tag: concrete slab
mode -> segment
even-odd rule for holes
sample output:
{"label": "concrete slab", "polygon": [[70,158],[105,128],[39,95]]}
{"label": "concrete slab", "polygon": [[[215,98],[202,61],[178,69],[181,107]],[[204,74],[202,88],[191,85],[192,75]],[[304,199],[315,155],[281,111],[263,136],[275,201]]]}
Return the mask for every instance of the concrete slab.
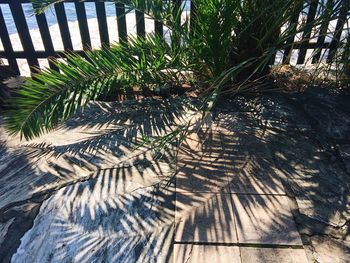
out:
{"label": "concrete slab", "polygon": [[235,246],[225,246],[203,245],[181,244],[174,244],[174,263],[240,263],[239,247]]}
{"label": "concrete slab", "polygon": [[301,245],[302,243],[289,207],[287,197],[283,196],[269,195],[257,195],[233,194],[232,196],[234,203],[234,211],[239,243],[264,244],[272,244],[281,245],[285,244],[292,245]]}
{"label": "concrete slab", "polygon": [[229,156],[233,159],[233,157],[242,156],[258,156],[265,157],[271,154],[266,140],[266,135],[260,131],[256,131],[252,133],[248,131],[246,132],[225,131],[221,133],[222,135],[222,145],[224,146],[222,150]]}
{"label": "concrete slab", "polygon": [[202,135],[193,134],[187,138],[179,152],[177,165],[178,167],[178,171],[176,175],[176,180],[177,192],[212,192],[214,193],[225,192],[229,193],[228,180],[225,170],[225,163],[230,161],[227,157],[223,156],[220,137],[221,136],[215,133],[206,138],[201,138]]}
{"label": "concrete slab", "polygon": [[233,209],[231,197],[229,194],[201,194],[197,195],[197,193],[176,193],[176,203],[175,222],[176,226],[175,235],[175,242],[195,242],[218,243],[237,243],[237,239]]}
{"label": "concrete slab", "polygon": [[235,169],[228,167],[227,170],[227,174],[229,182],[230,192],[233,193],[256,194],[285,194],[285,191],[278,174],[274,168],[274,166],[271,160],[264,158],[247,158],[245,165],[241,168]]}
{"label": "concrete slab", "polygon": [[269,263],[308,263],[308,261],[304,249],[280,248],[264,248],[244,247],[240,247],[241,263],[262,263],[260,262]]}
{"label": "concrete slab", "polygon": [[207,192],[218,193],[223,191],[229,194],[229,183],[228,178],[225,172],[224,166],[220,164],[220,160],[205,161],[203,160],[183,160],[179,162],[179,166],[181,165],[177,174],[176,175],[176,180],[177,192]]}

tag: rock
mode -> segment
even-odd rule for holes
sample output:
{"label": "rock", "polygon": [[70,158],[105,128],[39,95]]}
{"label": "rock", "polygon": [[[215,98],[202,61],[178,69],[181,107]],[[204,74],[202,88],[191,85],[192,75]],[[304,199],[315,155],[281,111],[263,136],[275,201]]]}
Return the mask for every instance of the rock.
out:
{"label": "rock", "polygon": [[330,263],[328,262],[337,263],[344,263],[349,262],[350,256],[350,244],[341,241],[335,240],[326,236],[315,236],[310,239],[312,243],[311,248],[316,262],[321,263]]}
{"label": "rock", "polygon": [[10,227],[15,219],[16,218],[12,218],[6,222],[2,223],[0,223],[0,243],[2,244],[5,240],[5,238],[8,232],[9,227]]}
{"label": "rock", "polygon": [[151,187],[125,176],[127,168],[123,168],[113,171],[105,171],[88,181],[75,184],[61,189],[44,202],[32,228],[21,238],[21,244],[12,258],[12,262],[133,262],[167,262],[171,252],[174,210],[173,193],[169,191],[158,190],[157,187]]}
{"label": "rock", "polygon": [[16,83],[20,78],[21,77],[15,77],[16,75],[10,67],[8,66],[3,65],[1,58],[0,61],[0,111],[5,108],[6,103],[7,105],[7,100],[11,97],[13,89],[14,88],[18,88],[18,85],[14,85],[16,86],[14,87],[10,84],[14,82]]}
{"label": "rock", "polygon": [[20,240],[23,235],[33,226],[33,222],[35,218],[39,211],[40,203],[28,202],[23,204],[15,206],[5,211],[0,210],[0,256],[1,262],[9,262],[12,256],[16,251],[20,244]]}
{"label": "rock", "polygon": [[349,142],[350,126],[350,122],[349,118],[350,112],[350,107],[349,103],[350,99],[350,95],[349,91],[340,92],[335,89],[314,87],[313,88],[307,89],[305,93],[297,97],[299,102],[304,109],[304,111],[313,122],[314,124],[314,128],[317,129],[318,134],[331,142],[337,142],[342,144],[345,142]]}
{"label": "rock", "polygon": [[350,173],[350,144],[343,144],[338,146],[339,152],[340,155],[343,161],[345,168],[348,173]]}

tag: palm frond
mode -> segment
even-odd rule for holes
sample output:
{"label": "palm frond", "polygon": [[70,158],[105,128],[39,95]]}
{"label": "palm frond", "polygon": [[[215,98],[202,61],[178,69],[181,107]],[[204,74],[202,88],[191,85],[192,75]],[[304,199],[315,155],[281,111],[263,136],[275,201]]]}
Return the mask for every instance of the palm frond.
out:
{"label": "palm frond", "polygon": [[79,108],[83,107],[88,101],[93,100],[113,89],[127,89],[136,86],[152,85],[176,81],[176,69],[182,70],[187,67],[184,63],[176,64],[169,45],[156,36],[148,36],[144,39],[132,38],[129,44],[118,44],[108,49],[95,50],[86,52],[86,59],[74,53],[66,53],[66,62],[54,62],[61,72],[47,69],[36,75],[25,84],[14,98],[10,102],[13,109],[7,112],[5,118],[5,125],[11,133],[20,133],[26,139],[30,139],[54,128],[57,124],[66,119]]}
{"label": "palm frond", "polygon": [[[314,1],[296,0],[256,0],[252,1],[230,0],[193,0],[196,10],[195,16],[191,18],[191,28],[188,17],[183,21],[180,1],[166,0],[110,0],[112,2],[125,4],[127,10],[138,10],[160,21],[170,29],[171,39],[169,44],[159,38],[147,36],[145,39],[129,38],[129,43],[118,44],[108,49],[97,51],[87,51],[84,58],[72,53],[66,54],[66,63],[55,62],[61,73],[48,69],[38,74],[27,83],[12,102],[16,109],[8,113],[5,121],[8,128],[12,133],[20,132],[26,139],[30,138],[52,128],[88,102],[112,90],[126,90],[136,86],[152,88],[170,82],[182,82],[178,72],[190,71],[193,77],[191,81],[204,98],[204,102],[212,101],[223,92],[246,92],[249,88],[249,83],[255,83],[269,73],[271,63],[274,59],[277,52],[286,49],[293,50],[293,45],[307,43],[315,36],[305,37],[300,41],[295,41],[295,35],[322,25],[332,20],[339,19],[349,7],[350,1],[335,0],[331,9],[328,5],[322,6],[323,1],[319,1],[321,11],[312,22],[298,20],[299,15],[305,13]],[[336,68],[349,64],[349,42],[335,38],[333,42],[341,53],[333,56],[329,63],[337,62]],[[61,0],[32,0],[38,13]],[[317,37],[329,36],[328,30]]]}

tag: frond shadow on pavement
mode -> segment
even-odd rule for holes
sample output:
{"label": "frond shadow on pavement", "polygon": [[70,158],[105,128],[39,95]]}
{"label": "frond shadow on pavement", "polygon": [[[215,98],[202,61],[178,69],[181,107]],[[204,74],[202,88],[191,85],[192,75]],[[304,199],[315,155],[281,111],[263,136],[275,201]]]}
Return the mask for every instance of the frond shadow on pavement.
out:
{"label": "frond shadow on pavement", "polygon": [[[7,153],[0,155],[5,164],[0,167],[0,180],[5,180],[0,191],[5,194],[0,207],[5,212],[22,202],[27,202],[34,198],[45,200],[31,230],[21,239],[21,245],[13,258],[14,263],[25,259],[56,260],[60,262],[76,259],[80,261],[90,262],[97,258],[105,257],[108,262],[156,261],[161,256],[166,263],[170,257],[173,226],[174,202],[172,187],[174,156],[172,149],[162,152],[162,156],[156,155],[146,147],[136,148],[141,136],[158,136],[172,130],[174,124],[182,122],[191,115],[191,108],[186,101],[178,99],[174,101],[144,101],[144,105],[138,102],[121,104],[95,103],[53,132],[31,142],[20,142],[16,139],[6,138]],[[37,237],[46,237],[45,241]]]}

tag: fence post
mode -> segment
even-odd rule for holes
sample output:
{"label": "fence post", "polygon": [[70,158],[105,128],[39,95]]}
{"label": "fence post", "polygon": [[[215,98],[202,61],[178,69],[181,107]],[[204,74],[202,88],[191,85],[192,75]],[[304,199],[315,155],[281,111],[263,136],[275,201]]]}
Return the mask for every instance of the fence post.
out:
{"label": "fence post", "polygon": [[81,38],[84,51],[85,50],[89,50],[91,47],[91,43],[86,14],[85,5],[83,2],[80,2],[76,0],[74,4],[75,4],[75,7],[77,15],[79,28]]}
{"label": "fence post", "polygon": [[110,46],[108,29],[106,16],[105,3],[103,2],[96,2],[95,4],[99,30],[100,36],[101,46],[105,46],[109,47]]}
{"label": "fence post", "polygon": [[304,64],[307,51],[307,45],[308,45],[314,23],[313,23],[315,18],[318,4],[318,0],[311,0],[310,3],[305,29],[302,36],[302,41],[297,61],[297,64]]}
{"label": "fence post", "polygon": [[[156,34],[162,38],[163,38],[163,33],[164,35],[163,28],[163,22],[159,20],[160,18],[161,17],[156,17],[155,23],[154,26],[155,34]],[[163,6],[159,1],[158,3],[158,7],[160,10],[164,7]],[[161,11],[160,13],[162,13]]]}
{"label": "fence post", "polygon": [[[40,13],[42,14],[36,14],[36,18],[38,25],[41,37],[45,50],[48,54],[48,56],[54,56],[55,54],[54,46],[53,45],[52,40],[47,21],[46,17],[44,13]],[[58,69],[58,68],[53,64],[49,58],[49,65],[51,69],[59,70]]]}
{"label": "fence post", "polygon": [[194,2],[194,1],[191,0],[190,5],[190,31],[192,31],[194,26],[194,19],[196,15],[196,6]]}
{"label": "fence post", "polygon": [[116,3],[116,10],[117,22],[119,38],[119,42],[127,42],[127,30],[125,13],[125,9],[124,4]]}
{"label": "fence post", "polygon": [[[173,18],[176,25],[176,26],[180,26],[181,22],[181,11],[182,13],[181,6],[181,0],[173,0],[174,5],[173,14]],[[180,44],[180,36],[176,34],[177,33],[173,31],[172,33],[171,31],[172,36],[172,40],[173,42],[171,43],[173,48],[178,48]]]}
{"label": "fence post", "polygon": [[337,51],[338,46],[343,29],[347,19],[347,13],[349,10],[350,3],[349,0],[342,0],[342,4],[340,8],[338,21],[337,22],[334,34],[334,36],[330,44],[329,49],[329,53],[327,59],[327,63],[330,63],[333,59]]}
{"label": "fence post", "polygon": [[7,29],[2,11],[0,6],[0,36],[4,49],[5,53],[7,54],[7,58],[9,63],[9,65],[14,72],[18,75],[20,74],[19,68],[16,60],[14,56],[14,52],[10,39],[9,34]]}
{"label": "fence post", "polygon": [[64,7],[64,4],[61,2],[54,5],[54,6],[57,17],[57,19],[61,36],[65,52],[66,51],[72,51],[73,49],[72,41],[71,40],[70,31],[68,26],[67,19]]}
{"label": "fence post", "polygon": [[30,67],[31,71],[31,73],[35,73],[37,69],[33,69],[39,67],[39,64],[37,59],[35,56],[35,51],[31,36],[30,35],[29,30],[24,14],[22,6],[20,0],[12,0],[9,4],[11,12],[13,16],[14,21],[17,28],[19,37],[24,51],[25,52],[27,57],[27,61]]}
{"label": "fence post", "polygon": [[136,25],[137,35],[139,37],[145,38],[145,18],[143,13],[137,10],[135,10]]}
{"label": "fence post", "polygon": [[286,44],[286,48],[284,51],[283,60],[283,64],[287,64],[289,63],[292,51],[292,47],[294,42],[295,32],[296,32],[298,23],[299,15],[303,8],[303,5],[304,1],[296,0],[294,4],[293,9],[294,13],[290,21],[290,23],[289,27],[292,33],[293,32],[294,32],[293,37],[288,38]]}
{"label": "fence post", "polygon": [[322,16],[324,16],[323,22],[321,23],[319,31],[319,35],[317,41],[317,48],[314,53],[312,60],[312,64],[319,62],[321,56],[322,48],[323,48],[327,32],[330,20],[331,11],[333,10],[334,6],[334,0],[328,0],[324,10]]}

